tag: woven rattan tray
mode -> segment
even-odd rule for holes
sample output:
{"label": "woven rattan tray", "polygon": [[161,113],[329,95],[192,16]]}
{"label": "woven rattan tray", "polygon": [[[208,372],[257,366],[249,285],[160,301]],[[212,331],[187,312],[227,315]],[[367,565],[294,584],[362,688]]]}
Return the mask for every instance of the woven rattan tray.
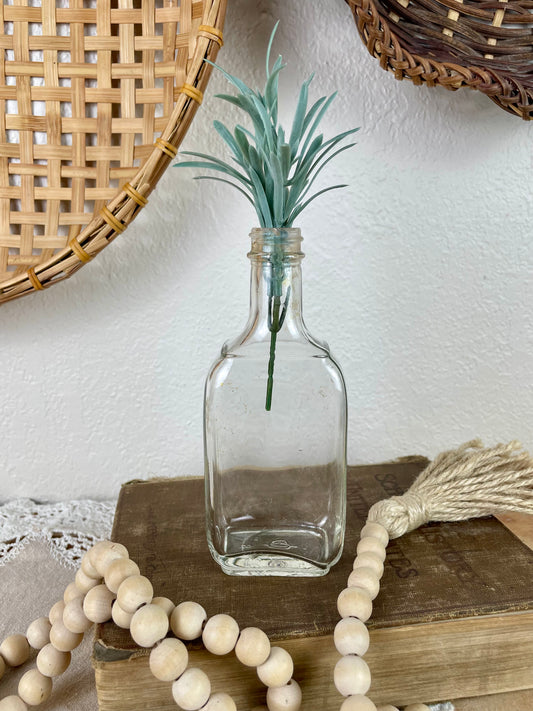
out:
{"label": "woven rattan tray", "polygon": [[0,303],[44,289],[69,277],[109,244],[137,215],[179,146],[201,100],[212,68],[203,59],[215,59],[221,43],[226,0],[5,0],[1,8],[0,121]]}
{"label": "woven rattan tray", "polygon": [[397,79],[411,79],[415,84],[438,85],[453,90],[466,86],[481,91],[502,108],[529,121],[533,112],[533,2],[529,0],[510,1],[496,0],[346,0],[351,7],[360,36],[371,54],[379,59],[381,67],[393,73]]}

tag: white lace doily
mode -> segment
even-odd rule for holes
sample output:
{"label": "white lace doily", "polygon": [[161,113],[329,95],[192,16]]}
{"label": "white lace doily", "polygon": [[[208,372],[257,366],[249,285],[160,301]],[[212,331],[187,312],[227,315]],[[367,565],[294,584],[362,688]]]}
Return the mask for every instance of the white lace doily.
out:
{"label": "white lace doily", "polygon": [[15,557],[30,540],[43,540],[47,542],[52,556],[65,566],[78,567],[82,556],[96,541],[110,536],[116,502],[112,501],[99,502],[90,500],[69,501],[52,504],[37,504],[29,499],[19,499],[0,506],[0,566],[4,565]]}

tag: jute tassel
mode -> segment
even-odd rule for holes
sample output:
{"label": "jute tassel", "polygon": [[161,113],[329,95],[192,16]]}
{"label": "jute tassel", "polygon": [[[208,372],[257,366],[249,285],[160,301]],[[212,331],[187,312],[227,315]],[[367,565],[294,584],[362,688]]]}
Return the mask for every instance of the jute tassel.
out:
{"label": "jute tassel", "polygon": [[457,449],[441,453],[418,477],[406,493],[379,502],[372,506],[367,519],[380,523],[387,528],[390,538],[396,538],[431,521],[458,521],[508,511],[533,513],[533,459],[517,440],[490,448],[484,448],[480,440],[474,440],[464,444]]}

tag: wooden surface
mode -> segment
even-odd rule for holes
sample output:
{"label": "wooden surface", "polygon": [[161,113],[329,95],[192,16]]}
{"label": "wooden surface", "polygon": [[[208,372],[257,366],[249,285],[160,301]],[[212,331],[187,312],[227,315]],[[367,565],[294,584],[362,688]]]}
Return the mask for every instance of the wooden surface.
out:
{"label": "wooden surface", "polygon": [[497,514],[496,518],[508,528],[516,536],[531,549],[533,550],[533,515],[514,513]]}
{"label": "wooden surface", "polygon": [[467,699],[458,699],[453,702],[457,711],[531,711],[533,708],[533,690],[526,690],[522,691]]}

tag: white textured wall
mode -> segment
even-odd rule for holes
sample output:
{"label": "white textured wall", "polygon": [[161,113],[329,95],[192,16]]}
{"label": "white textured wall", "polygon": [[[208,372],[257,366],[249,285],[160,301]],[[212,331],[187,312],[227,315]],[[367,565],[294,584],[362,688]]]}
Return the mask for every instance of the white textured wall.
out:
{"label": "white textured wall", "polygon": [[[315,68],[314,97],[338,88],[341,92],[323,128],[330,134],[360,124],[359,145],[331,166],[326,181],[349,182],[349,188],[318,201],[301,218],[305,238],[304,287],[306,320],[311,331],[327,339],[345,371],[350,406],[349,461],[370,462],[415,453],[430,455],[478,435],[489,443],[516,437],[533,449],[533,271],[531,178],[533,127],[503,112],[478,92],[420,89],[384,73],[359,41],[348,8],[342,0],[230,0],[221,65],[252,83],[262,83],[263,55],[274,20],[282,19],[275,47],[288,62],[282,92],[292,111],[296,86]],[[191,172],[169,169],[140,217],[124,235],[67,283],[0,307],[0,501],[21,495],[50,500],[79,496],[106,497],[116,495],[121,482],[138,477],[202,473],[202,393],[204,376],[221,343],[240,328],[246,318],[248,293],[247,233],[256,220],[244,200],[218,184],[193,182]],[[223,78],[214,76],[206,99],[186,139],[186,148],[221,152],[209,123],[227,109],[212,94],[226,88]]]}

